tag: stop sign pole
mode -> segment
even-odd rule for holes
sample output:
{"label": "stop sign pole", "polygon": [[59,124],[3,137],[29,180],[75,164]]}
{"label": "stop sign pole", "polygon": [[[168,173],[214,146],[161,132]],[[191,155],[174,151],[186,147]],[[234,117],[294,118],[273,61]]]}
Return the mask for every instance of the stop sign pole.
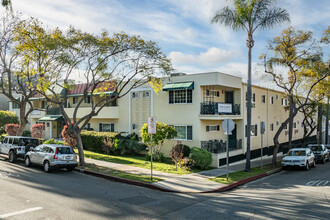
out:
{"label": "stop sign pole", "polygon": [[227,165],[226,176],[228,182],[229,165],[229,135],[232,135],[232,131],[235,127],[235,124],[232,119],[225,119],[222,124],[222,127],[224,131],[224,134],[227,135],[226,150],[226,167]]}

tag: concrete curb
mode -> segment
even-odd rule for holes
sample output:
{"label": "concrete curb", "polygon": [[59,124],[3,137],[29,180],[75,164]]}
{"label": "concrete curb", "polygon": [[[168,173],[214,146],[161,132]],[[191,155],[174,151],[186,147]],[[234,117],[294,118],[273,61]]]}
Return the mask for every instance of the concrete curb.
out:
{"label": "concrete curb", "polygon": [[278,168],[267,172],[238,181],[235,182],[231,184],[220,187],[214,190],[197,192],[181,191],[167,189],[162,187],[147,183],[139,182],[140,181],[129,180],[118,177],[111,176],[106,174],[98,173],[91,171],[89,171],[82,169],[77,168],[74,170],[85,174],[94,176],[110,180],[112,181],[124,183],[138,186],[148,188],[155,190],[166,192],[179,193],[187,193],[191,194],[196,193],[212,193],[229,191],[240,186],[245,184],[270,175],[280,172],[283,168]]}
{"label": "concrete curb", "polygon": [[204,193],[209,193],[222,192],[229,191],[240,186],[245,184],[249,182],[256,181],[254,180],[260,179],[264,177],[269,176],[276,173],[280,172],[282,169],[283,168],[278,168],[273,170],[254,176],[241,180],[237,181],[233,183],[219,188],[214,190],[203,192]]}

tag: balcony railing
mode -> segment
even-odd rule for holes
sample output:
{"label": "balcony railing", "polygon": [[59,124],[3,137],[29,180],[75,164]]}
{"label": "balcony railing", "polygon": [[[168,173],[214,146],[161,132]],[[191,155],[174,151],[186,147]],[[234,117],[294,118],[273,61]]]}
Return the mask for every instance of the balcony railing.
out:
{"label": "balcony railing", "polygon": [[[213,153],[222,153],[226,152],[226,141],[220,140],[211,140],[207,141],[201,141],[201,148],[205,149],[210,152]],[[242,139],[238,139],[240,140],[230,140],[229,143],[229,151],[233,151],[235,150],[242,149]]]}
{"label": "balcony railing", "polygon": [[200,114],[203,115],[240,115],[240,104],[221,103],[217,102],[202,102],[201,105],[201,109]]}
{"label": "balcony railing", "polygon": [[61,115],[61,112],[59,107],[49,107],[51,108],[47,108],[46,111],[46,115]]}

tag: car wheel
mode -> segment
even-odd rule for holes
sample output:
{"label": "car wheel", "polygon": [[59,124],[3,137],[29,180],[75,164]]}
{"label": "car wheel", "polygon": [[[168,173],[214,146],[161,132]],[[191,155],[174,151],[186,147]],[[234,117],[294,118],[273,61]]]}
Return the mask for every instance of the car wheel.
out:
{"label": "car wheel", "polygon": [[12,163],[13,163],[17,161],[17,157],[14,152],[14,151],[11,150],[8,155],[9,159],[9,162]]}
{"label": "car wheel", "polygon": [[325,157],[323,157],[322,162],[324,165],[326,162]]}
{"label": "car wheel", "polygon": [[51,169],[49,161],[45,161],[43,167],[44,171],[48,173],[48,171],[49,173]]}
{"label": "car wheel", "polygon": [[26,167],[28,167],[32,164],[31,163],[29,156],[25,157],[25,163]]}
{"label": "car wheel", "polygon": [[72,171],[76,168],[74,167],[67,167],[67,169],[66,167],[67,171],[71,172]]}
{"label": "car wheel", "polygon": [[312,166],[312,167],[316,167],[316,163],[314,159]]}
{"label": "car wheel", "polygon": [[309,164],[307,160],[305,170],[308,171],[309,169]]}

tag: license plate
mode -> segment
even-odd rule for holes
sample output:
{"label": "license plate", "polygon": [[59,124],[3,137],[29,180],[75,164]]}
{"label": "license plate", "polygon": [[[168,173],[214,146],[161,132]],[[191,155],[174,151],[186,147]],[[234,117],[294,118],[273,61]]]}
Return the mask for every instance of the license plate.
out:
{"label": "license plate", "polygon": [[70,160],[72,158],[70,157],[65,157],[66,160]]}

